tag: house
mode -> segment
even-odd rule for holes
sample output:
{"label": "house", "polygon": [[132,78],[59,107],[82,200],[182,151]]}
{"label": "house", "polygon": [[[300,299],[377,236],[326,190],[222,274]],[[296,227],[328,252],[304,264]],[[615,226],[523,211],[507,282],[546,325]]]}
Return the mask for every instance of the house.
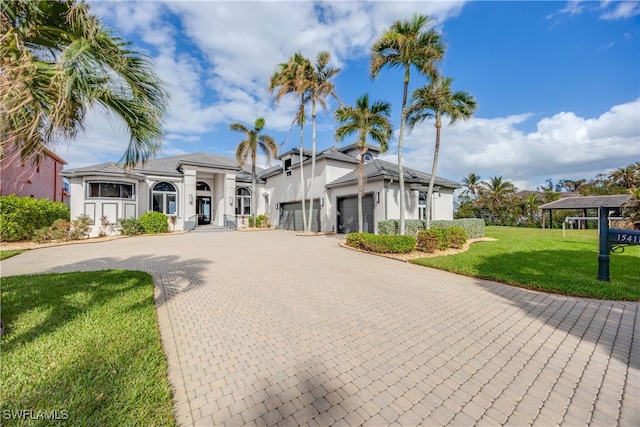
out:
{"label": "house", "polygon": [[24,162],[20,159],[19,150],[13,146],[5,146],[0,161],[1,178],[0,183],[0,196],[6,196],[12,194],[22,197],[32,197],[38,199],[47,198],[52,201],[69,202],[69,189],[60,173],[67,162],[48,148],[44,148],[39,162],[28,160]]}
{"label": "house", "polygon": [[[103,215],[112,223],[121,218],[138,217],[146,211],[153,210],[175,217],[175,228],[186,230],[205,224],[247,226],[252,206],[252,197],[256,197],[256,214],[268,214],[273,227],[292,230],[303,230],[300,167],[303,168],[308,199],[311,168],[311,153],[307,150],[292,149],[278,156],[281,164],[258,172],[256,195],[252,194],[250,172],[243,170],[235,160],[214,154],[196,153],[151,160],[144,165],[127,171],[115,163],[106,163],[62,171],[71,184],[71,217],[86,214],[98,225]],[[357,168],[359,149],[353,144],[345,147],[333,147],[317,153],[313,194],[312,231],[357,232]],[[363,206],[365,232],[376,232],[378,220],[399,218],[399,177],[397,165],[378,158],[379,147],[371,146],[365,156],[366,185]],[[404,167],[406,219],[421,219],[425,217],[426,195],[430,174]],[[453,219],[453,194],[459,183],[436,177],[432,219]],[[97,235],[98,227],[94,225],[91,235]]]}

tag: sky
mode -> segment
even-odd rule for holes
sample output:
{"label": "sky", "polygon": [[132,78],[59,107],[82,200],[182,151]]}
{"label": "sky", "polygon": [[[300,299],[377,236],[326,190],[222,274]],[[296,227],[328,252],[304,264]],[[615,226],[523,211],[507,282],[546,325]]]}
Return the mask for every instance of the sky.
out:
{"label": "sky", "polygon": [[[374,81],[369,76],[369,56],[371,46],[394,21],[410,19],[415,12],[431,16],[433,27],[442,32],[448,48],[440,69],[443,75],[454,79],[453,89],[470,91],[479,104],[473,119],[443,126],[437,175],[458,182],[472,172],[484,179],[498,175],[513,182],[520,189],[535,189],[547,180],[593,178],[599,174],[640,161],[640,3],[635,1],[469,1],[364,1],[91,1],[92,9],[110,29],[152,58],[171,98],[164,125],[162,157],[202,151],[232,157],[243,134],[229,131],[229,123],[240,122],[251,128],[257,116],[267,119],[264,132],[276,139],[281,153],[298,146],[298,128],[291,128],[297,101],[292,97],[275,104],[267,85],[277,66],[298,51],[312,60],[322,50],[330,51],[333,65],[341,70],[334,80],[338,96],[344,104],[353,105],[358,97],[369,92],[370,99],[390,102],[394,133],[383,159],[397,163],[397,145],[403,84],[401,71],[384,69]],[[97,109],[89,115],[86,133],[56,149],[72,168],[121,159],[129,138],[119,121]],[[425,121],[404,135],[403,165],[431,173],[435,136],[434,122]],[[327,110],[318,112],[317,149],[339,145],[333,134],[337,126],[332,114],[339,104],[330,98]],[[414,70],[411,75],[410,92],[429,81]],[[311,125],[305,134],[305,148],[311,148]],[[279,163],[261,157],[258,163],[262,167]]]}

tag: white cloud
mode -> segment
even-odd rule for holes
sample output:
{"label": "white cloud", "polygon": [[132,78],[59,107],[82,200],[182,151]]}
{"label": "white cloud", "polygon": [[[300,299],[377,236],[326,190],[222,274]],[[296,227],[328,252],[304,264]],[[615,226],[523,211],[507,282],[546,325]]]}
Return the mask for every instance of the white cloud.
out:
{"label": "white cloud", "polygon": [[[476,118],[450,126],[442,126],[441,147],[437,175],[457,180],[473,172],[485,178],[498,175],[534,188],[548,178],[590,178],[608,169],[640,161],[640,126],[638,119],[640,99],[623,104],[614,106],[610,110],[595,118],[582,118],[571,112],[563,112],[538,120],[536,132],[525,133],[514,127],[530,116],[529,114],[490,119]],[[426,171],[431,171],[435,133],[432,123],[423,123],[406,136],[403,159],[407,166]],[[386,155],[394,162],[395,155]]]}
{"label": "white cloud", "polygon": [[[609,9],[601,15],[601,19],[606,20],[613,20],[630,18],[635,16],[640,15],[640,4],[636,1],[621,1],[613,3],[615,5],[613,9]],[[610,1],[604,6],[609,6]]]}

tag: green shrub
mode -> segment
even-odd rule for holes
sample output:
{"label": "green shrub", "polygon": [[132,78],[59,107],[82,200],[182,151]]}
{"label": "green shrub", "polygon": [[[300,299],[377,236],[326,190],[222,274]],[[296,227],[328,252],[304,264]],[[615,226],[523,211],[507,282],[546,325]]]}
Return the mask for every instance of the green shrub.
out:
{"label": "green shrub", "polygon": [[91,225],[93,221],[91,219],[88,215],[82,214],[84,215],[80,215],[75,219],[71,221],[70,234],[69,238],[72,240],[78,240],[84,238],[89,234],[89,230]]}
{"label": "green shrub", "polygon": [[352,233],[347,236],[346,241],[349,246],[376,253],[407,253],[412,251],[415,247],[416,243],[416,239],[412,236],[378,235],[366,233]]}
{"label": "green shrub", "polygon": [[457,227],[462,228],[466,233],[468,239],[479,238],[484,237],[485,233],[485,223],[483,219],[479,218],[463,218],[465,219],[443,220],[435,220],[431,221],[431,226],[444,228]]}
{"label": "green shrub", "polygon": [[397,235],[399,231],[399,220],[395,220],[383,220],[378,222],[378,235]]}
{"label": "green shrub", "polygon": [[449,233],[449,247],[456,249],[459,249],[463,247],[467,240],[467,234],[465,230],[460,227],[452,227],[448,229]]}
{"label": "green shrub", "polygon": [[253,226],[254,228],[254,220],[253,216],[249,216],[248,219],[248,227],[252,228]]}
{"label": "green shrub", "polygon": [[78,240],[85,237],[89,230],[89,225],[91,221],[89,217],[85,215],[82,215],[70,222],[60,219],[55,221],[51,226],[42,228],[34,232],[33,241],[40,243],[45,243],[55,241]]}
{"label": "green shrub", "polygon": [[416,247],[417,250],[430,253],[434,252],[439,249],[440,243],[439,234],[432,229],[428,230],[424,230],[418,233]]}
{"label": "green shrub", "polygon": [[70,211],[68,207],[62,203],[58,202],[52,202],[47,199],[42,199],[38,200],[30,197],[18,197],[14,195],[0,197],[0,240],[5,241],[14,241],[25,240],[33,238],[35,231],[52,225],[56,220],[61,219],[69,221],[70,217]]}
{"label": "green shrub", "polygon": [[263,214],[256,216],[256,220],[255,227],[260,228],[266,228],[270,227],[269,219],[267,215]]}
{"label": "green shrub", "polygon": [[140,221],[142,228],[145,233],[165,233],[169,230],[167,217],[164,213],[150,211],[145,213],[141,216]]}
{"label": "green shrub", "polygon": [[136,218],[128,218],[126,219],[119,219],[118,223],[120,227],[120,230],[123,235],[137,235],[143,233],[142,225],[140,220]]}

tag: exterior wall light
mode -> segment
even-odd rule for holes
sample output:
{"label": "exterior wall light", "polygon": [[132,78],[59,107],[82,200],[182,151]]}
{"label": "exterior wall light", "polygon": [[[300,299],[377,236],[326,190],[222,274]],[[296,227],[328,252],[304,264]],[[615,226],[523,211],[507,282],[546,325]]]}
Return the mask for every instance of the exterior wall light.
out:
{"label": "exterior wall light", "polygon": [[189,194],[189,203],[192,204],[193,204],[193,195],[191,194]]}

